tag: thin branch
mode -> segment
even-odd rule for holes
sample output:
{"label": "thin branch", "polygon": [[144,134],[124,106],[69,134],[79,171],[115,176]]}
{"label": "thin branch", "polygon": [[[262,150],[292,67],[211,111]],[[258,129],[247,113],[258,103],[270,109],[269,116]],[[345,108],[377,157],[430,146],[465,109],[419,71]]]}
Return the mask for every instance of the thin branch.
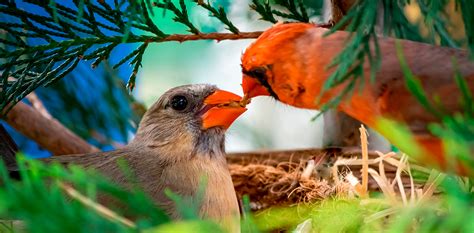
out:
{"label": "thin branch", "polygon": [[95,152],[100,150],[91,145],[68,129],[55,119],[49,119],[32,107],[22,102],[18,102],[4,118],[5,121],[19,132],[38,143],[43,148],[53,153],[54,155],[77,154]]}
{"label": "thin branch", "polygon": [[218,41],[227,40],[253,39],[257,38],[264,32],[260,31],[257,31],[253,32],[241,32],[237,34],[231,33],[211,33],[195,35],[183,34],[173,34],[168,36],[164,38],[155,38],[158,40],[150,40],[150,42],[156,42],[175,41],[182,42],[186,41],[203,40],[214,40]]}
{"label": "thin branch", "polygon": [[[8,105],[16,103],[40,86],[46,86],[63,77],[73,70],[83,58],[90,59],[95,59],[91,67],[96,67],[100,62],[108,57],[113,49],[118,45],[122,43],[140,43],[147,44],[153,42],[158,43],[162,42],[175,41],[179,42],[201,40],[217,40],[215,41],[228,40],[253,39],[258,37],[262,32],[257,30],[256,32],[226,33],[190,34],[174,34],[163,37],[147,35],[130,35],[125,39],[120,35],[103,38],[99,37],[94,37],[78,38],[52,42],[48,44],[37,45],[24,48],[18,48],[3,55],[6,58],[12,61],[1,65],[0,63],[0,69],[5,69],[4,73],[10,76],[14,76],[19,82],[14,82],[14,86],[7,86],[2,91],[0,98],[0,110],[5,110]],[[8,67],[16,65],[26,65],[33,66],[43,65],[41,68],[44,72],[31,76],[31,68],[25,69],[19,74],[19,70],[15,70],[11,73],[6,72]],[[143,55],[144,50],[137,49],[128,56],[126,56],[124,62],[133,57],[136,62]],[[129,87],[133,87],[135,76],[141,63],[133,62],[134,69],[130,78]],[[91,52],[85,52],[93,45],[104,46]],[[66,49],[67,53],[61,53],[62,48]],[[22,56],[26,54],[33,54],[30,56]],[[44,51],[39,54],[38,51]]]}
{"label": "thin branch", "polygon": [[44,105],[35,92],[31,92],[30,94],[26,96],[26,99],[28,99],[32,105],[32,107],[36,109],[39,112],[46,118],[49,119],[53,119],[53,118]]}
{"label": "thin branch", "polygon": [[[217,40],[215,41],[228,40],[254,39],[264,32],[260,31],[256,31],[254,32],[240,32],[239,34],[229,33],[223,33],[191,34],[172,34],[164,37],[141,35],[143,36],[131,35],[122,43],[158,42],[176,41],[180,42],[199,40]],[[26,48],[19,49],[9,52],[8,57],[20,56],[26,53],[30,53],[36,51],[43,51],[60,47],[68,46],[69,47],[81,45],[98,45],[112,43],[121,43],[124,37],[120,36],[112,36],[107,38],[95,38],[97,37],[80,38],[55,42],[49,44],[33,46]],[[15,62],[11,62],[7,64],[0,65],[0,69],[3,69],[10,65],[24,64],[23,63],[28,60],[16,60]]]}
{"label": "thin branch", "polygon": [[110,220],[118,222],[128,227],[132,228],[136,228],[136,225],[130,220],[123,217],[119,215],[113,211],[102,205],[93,201],[80,193],[76,190],[70,186],[60,182],[59,187],[69,195],[69,196],[78,201],[84,205],[94,210],[99,214]]}

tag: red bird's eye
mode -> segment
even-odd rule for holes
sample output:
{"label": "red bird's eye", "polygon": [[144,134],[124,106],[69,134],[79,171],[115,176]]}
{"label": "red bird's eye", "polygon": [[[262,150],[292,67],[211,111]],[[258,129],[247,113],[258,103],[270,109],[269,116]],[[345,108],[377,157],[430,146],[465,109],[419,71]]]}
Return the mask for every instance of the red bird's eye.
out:
{"label": "red bird's eye", "polygon": [[255,78],[261,82],[264,81],[266,81],[266,72],[267,70],[263,67],[256,67],[247,72],[248,75]]}

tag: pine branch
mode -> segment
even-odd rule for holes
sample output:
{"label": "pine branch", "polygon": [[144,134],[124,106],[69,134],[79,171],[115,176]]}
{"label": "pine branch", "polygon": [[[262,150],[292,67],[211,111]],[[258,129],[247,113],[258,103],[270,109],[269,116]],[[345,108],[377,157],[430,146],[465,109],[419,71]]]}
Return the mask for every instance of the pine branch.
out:
{"label": "pine branch", "polygon": [[[257,38],[262,32],[240,32],[231,22],[222,8],[215,8],[208,4],[201,5],[226,25],[232,33],[216,33],[202,34],[189,20],[186,6],[183,0],[179,1],[179,7],[170,2],[158,3],[152,3],[148,0],[134,1],[115,1],[113,5],[100,1],[96,3],[80,0],[73,0],[77,10],[57,2],[42,0],[23,0],[43,9],[47,14],[40,14],[18,8],[17,3],[12,1],[0,3],[0,17],[6,17],[6,21],[0,22],[0,27],[6,34],[0,38],[0,58],[9,61],[0,65],[0,69],[5,73],[5,77],[1,81],[0,109],[3,113],[39,86],[47,86],[62,78],[74,69],[82,61],[92,61],[92,67],[98,66],[102,61],[106,60],[118,45],[126,43],[139,43],[143,45],[125,57],[115,65],[115,69],[122,65],[128,60],[132,59],[133,70],[127,85],[132,91],[147,43],[155,42],[201,40],[231,40]],[[169,35],[160,30],[151,18],[153,5],[173,12],[175,21],[187,25],[193,34],[175,34]],[[35,40],[36,44],[32,45],[27,43],[31,39]],[[143,31],[140,35],[134,33],[138,30]],[[16,79],[8,81],[7,77],[12,77]]]}
{"label": "pine branch", "polygon": [[[459,46],[451,37],[448,32],[446,28],[446,17],[441,17],[445,12],[445,10],[449,1],[427,0],[418,0],[417,2],[419,5],[421,12],[425,18],[425,25],[429,28],[431,35],[431,43],[435,43],[436,36],[439,36],[441,45],[447,46],[455,48],[458,48]],[[471,12],[467,14],[473,14]]]}
{"label": "pine branch", "polygon": [[250,4],[250,8],[254,10],[258,13],[259,13],[261,17],[260,19],[266,21],[268,21],[272,23],[277,23],[277,20],[274,18],[271,7],[268,1],[266,1],[262,4],[259,0],[252,0],[252,4]]}
{"label": "pine branch", "polygon": [[[118,45],[126,43],[137,43],[142,45],[120,60],[114,67],[119,67],[130,59],[133,67],[127,86],[132,90],[140,67],[142,58],[148,44],[154,42],[202,40],[231,40],[257,38],[262,32],[241,32],[229,19],[223,7],[214,7],[210,3],[196,0],[197,6],[206,9],[214,17],[224,24],[231,33],[213,33],[203,34],[189,19],[187,7],[184,0],[174,3],[170,1],[153,2],[149,0],[131,1],[115,1],[111,4],[105,1],[94,2],[82,0],[73,0],[75,8],[65,5],[59,1],[49,0],[23,0],[23,2],[15,1],[5,1],[0,3],[0,17],[7,19],[0,23],[0,27],[6,34],[0,38],[0,58],[10,62],[0,64],[0,69],[7,73],[5,77],[12,77],[16,80],[1,79],[0,111],[4,113],[24,97],[40,86],[47,86],[66,76],[82,61],[91,61],[92,67],[97,67],[100,63],[108,58]],[[262,15],[262,19],[276,22],[273,12],[291,19],[308,22],[308,15],[302,1],[283,0],[278,3],[283,11],[271,9],[269,2],[261,4],[257,0],[253,0],[252,8]],[[162,8],[174,14],[174,21],[186,25],[192,34],[166,34],[152,20],[152,7]],[[38,13],[27,8],[22,9],[17,6],[21,3],[27,3],[43,9],[45,13]],[[28,44],[35,40],[35,44]]]}
{"label": "pine branch", "polygon": [[278,0],[274,2],[283,8],[279,10],[272,8],[268,0],[262,0],[265,2],[261,3],[261,0],[252,0],[252,4],[250,4],[250,8],[254,10],[262,17],[259,19],[273,23],[277,22],[275,16],[279,16],[284,20],[288,19],[293,20],[300,22],[309,22],[309,17],[304,4],[302,0]]}
{"label": "pine branch", "polygon": [[[284,18],[292,19],[296,20],[300,22],[309,22],[309,18],[302,0],[278,0],[276,3],[286,8],[289,13],[282,12],[277,10],[272,10],[272,14],[273,13]],[[298,7],[295,2],[296,1],[298,2]]]}
{"label": "pine branch", "polygon": [[145,42],[137,49],[138,51],[137,55],[135,57],[129,64],[134,66],[131,76],[129,78],[127,85],[127,87],[129,90],[131,92],[135,86],[135,82],[136,76],[140,67],[141,67],[142,63],[143,54],[144,54],[146,47],[147,49],[148,44],[149,43]]}
{"label": "pine branch", "polygon": [[[322,89],[327,90],[343,83],[349,80],[349,84],[345,88],[338,96],[327,103],[322,109],[325,110],[337,105],[346,96],[351,93],[356,81],[362,77],[363,73],[363,66],[366,59],[370,62],[370,74],[372,79],[375,79],[375,74],[380,64],[380,54],[375,29],[377,17],[378,0],[363,1],[352,7],[348,14],[341,19],[327,34],[332,33],[348,24],[347,30],[352,32],[351,37],[346,46],[338,56],[331,62],[330,67],[337,67],[325,83]],[[318,101],[324,92],[322,92],[317,101]],[[374,52],[370,49],[374,47]]]}
{"label": "pine branch", "polygon": [[456,9],[458,10],[460,9],[462,14],[468,45],[471,55],[471,59],[474,59],[474,10],[474,6],[471,1],[463,0],[457,0],[456,3]]}
{"label": "pine branch", "polygon": [[[131,33],[127,25],[136,26],[136,28],[154,33],[156,38],[163,38],[167,36],[159,30],[152,22],[147,12],[146,3],[140,0],[141,4],[131,3],[124,9],[117,8],[113,10],[108,4],[102,2],[98,4],[80,1],[74,1],[78,9],[73,9],[59,3],[37,0],[26,0],[23,1],[35,5],[44,9],[47,14],[41,15],[18,8],[15,2],[8,2],[0,6],[0,16],[6,17],[8,21],[0,24],[0,28],[4,29],[11,38],[16,39],[18,35],[28,38],[38,38],[36,45],[30,47],[21,40],[4,39],[0,41],[4,48],[0,54],[0,58],[12,60],[11,62],[0,65],[0,70],[10,70],[6,77],[12,76],[18,80],[16,85],[2,85],[2,97],[0,101],[0,109],[4,110],[5,107],[17,102],[39,86],[47,86],[62,78],[75,68],[80,60],[95,59],[93,66],[97,66],[99,62],[108,57],[114,48],[120,43],[137,40],[136,36]],[[102,44],[107,45],[89,53],[93,46]],[[109,22],[99,22],[95,19],[97,15]],[[108,36],[104,34],[111,31],[117,34]],[[148,38],[141,38],[136,42],[142,42]],[[42,70],[36,73],[30,72]]]}
{"label": "pine branch", "polygon": [[226,25],[228,30],[238,35],[239,31],[232,23],[227,17],[227,16],[223,7],[221,6],[217,9],[211,6],[211,3],[210,5],[209,0],[206,4],[203,0],[192,0],[202,7],[210,12],[211,16],[215,17],[216,18],[220,21]]}
{"label": "pine branch", "polygon": [[416,41],[425,41],[425,38],[422,37],[417,26],[410,23],[407,18],[404,11],[408,3],[405,1],[400,1],[384,0],[383,3],[384,10],[383,19],[383,31],[385,35],[393,36],[399,38],[411,40]]}
{"label": "pine branch", "polygon": [[186,25],[189,29],[190,32],[194,34],[200,34],[200,32],[189,20],[189,19],[186,7],[184,0],[179,0],[181,10],[178,9],[175,5],[175,4],[170,1],[166,1],[164,0],[163,3],[157,2],[153,3],[154,6],[167,10],[169,10],[176,16],[172,19],[176,22]]}

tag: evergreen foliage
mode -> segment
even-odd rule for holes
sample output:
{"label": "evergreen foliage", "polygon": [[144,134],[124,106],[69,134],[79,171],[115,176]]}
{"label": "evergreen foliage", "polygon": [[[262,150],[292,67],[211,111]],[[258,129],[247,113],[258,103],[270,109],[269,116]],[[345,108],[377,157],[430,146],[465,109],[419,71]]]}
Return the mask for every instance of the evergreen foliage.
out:
{"label": "evergreen foliage", "polygon": [[[125,44],[133,44],[135,48],[112,65],[116,69],[127,63],[132,67],[127,86],[132,91],[145,53],[150,43],[158,43],[171,40],[180,41],[191,35],[198,39],[209,39],[189,17],[188,10],[192,7],[202,8],[221,23],[233,35],[242,35],[242,31],[237,28],[220,2],[198,0],[190,1],[178,0],[174,1],[130,0],[101,1],[75,0],[69,2],[49,0],[27,0],[19,1],[7,0],[0,2],[0,110],[4,113],[27,95],[42,86],[48,86],[65,94],[67,88],[57,81],[74,71],[85,60],[94,68],[111,57],[112,52]],[[3,186],[0,190],[0,216],[4,219],[22,219],[29,232],[102,232],[131,232],[142,231],[155,232],[183,229],[210,231],[216,229],[216,225],[206,221],[197,221],[193,208],[183,208],[190,219],[176,225],[170,224],[168,218],[139,190],[124,190],[111,184],[104,178],[77,168],[66,170],[57,165],[45,166],[40,163],[20,160],[23,168],[21,172],[22,182],[12,180],[7,176],[5,166],[0,166],[1,182]],[[453,38],[449,29],[451,21],[445,11],[451,2],[447,0],[368,0],[359,2],[327,34],[343,29],[352,32],[347,45],[331,64],[336,70],[324,86],[327,90],[344,82],[350,83],[344,91],[324,108],[332,107],[352,93],[363,72],[362,66],[367,60],[370,64],[372,78],[380,65],[380,54],[377,43],[377,34],[459,48],[467,48],[474,58],[474,4],[467,0],[455,0],[455,11],[461,15],[465,33],[464,39]],[[415,203],[409,206],[391,206],[384,202],[375,206],[364,204],[360,201],[330,200],[310,207],[309,214],[304,216],[321,223],[313,229],[337,231],[360,231],[377,230],[427,232],[470,232],[474,230],[472,209],[474,201],[472,179],[447,176],[442,185],[444,193],[432,203]],[[426,108],[441,119],[441,123],[430,125],[431,132],[443,139],[452,156],[463,160],[474,167],[472,156],[474,145],[474,119],[473,90],[469,90],[463,79],[457,76],[453,78],[464,97],[465,112],[454,116],[444,115],[440,106],[431,105],[417,79],[411,73],[400,52],[399,56],[409,89]],[[260,19],[272,23],[283,21],[309,22],[321,15],[304,0],[252,0],[248,7],[249,11],[259,15]],[[105,193],[116,198],[129,207],[130,212],[139,216],[131,227],[105,217],[75,200],[70,201],[63,189],[64,181],[94,201],[98,193]],[[189,34],[175,35],[167,32],[152,19],[171,13],[175,23],[185,25]],[[280,221],[274,221],[262,227],[262,218],[250,215],[247,207],[247,216],[242,226],[245,232],[282,228]],[[407,18],[406,7],[414,2],[419,6],[422,22],[414,23]],[[127,127],[118,117],[122,113],[117,111],[117,125],[125,136]],[[101,129],[100,122],[96,125],[86,120],[87,128]],[[297,215],[296,211],[286,210],[277,215]],[[0,221],[0,229],[12,229],[11,225]],[[110,207],[120,215],[125,215],[120,208]],[[79,111],[87,115],[87,109],[79,104]],[[336,219],[337,223],[325,222],[327,218]],[[298,218],[291,227],[305,219]],[[336,211],[320,211],[332,208],[337,207]],[[183,202],[178,196],[173,197],[179,203]],[[112,100],[108,103],[113,106],[118,102]],[[82,136],[89,133],[77,130]],[[127,103],[133,103],[133,99],[126,99]],[[421,27],[428,33],[421,33]]]}
{"label": "evergreen foliage", "polygon": [[[176,3],[172,1],[161,1],[153,2],[145,0],[135,1],[114,1],[113,5],[105,1],[83,1],[75,0],[69,3],[41,0],[27,0],[21,1],[23,8],[19,7],[19,2],[10,0],[0,3],[0,17],[6,20],[0,24],[0,28],[6,32],[0,40],[0,58],[3,62],[0,66],[2,73],[1,82],[0,109],[6,111],[32,91],[41,86],[49,86],[75,69],[81,60],[90,61],[93,68],[109,58],[112,51],[122,44],[133,43],[140,43],[138,47],[113,65],[114,69],[128,62],[133,68],[127,84],[130,91],[134,88],[136,76],[140,68],[143,55],[149,43],[166,41],[171,35],[164,32],[151,20],[154,14],[153,7],[161,8],[175,15],[173,20],[188,27],[190,33],[200,35],[201,33],[189,19],[185,1],[181,0]],[[297,4],[292,1],[282,1],[277,4],[288,11],[271,10],[271,14],[304,21],[308,21],[308,15],[301,0]],[[224,24],[231,33],[239,34],[239,30],[229,20],[223,7],[200,1],[196,1],[195,7],[201,7],[209,11],[210,16],[214,17]],[[41,43],[35,40],[35,45],[31,43],[32,39],[41,39]],[[38,13],[38,9],[45,14]]]}

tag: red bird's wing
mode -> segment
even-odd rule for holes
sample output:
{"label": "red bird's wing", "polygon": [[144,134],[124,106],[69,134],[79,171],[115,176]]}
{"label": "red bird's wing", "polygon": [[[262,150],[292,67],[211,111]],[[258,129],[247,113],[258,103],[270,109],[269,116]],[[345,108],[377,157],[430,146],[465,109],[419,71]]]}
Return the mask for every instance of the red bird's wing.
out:
{"label": "red bird's wing", "polygon": [[[461,91],[455,81],[455,75],[457,71],[464,78],[470,89],[471,93],[474,89],[474,62],[469,60],[467,51],[456,49],[436,46],[403,40],[401,42],[403,49],[403,54],[411,71],[421,84],[427,97],[434,108],[440,110],[444,114],[452,114],[463,111],[462,98]],[[407,123],[411,130],[415,133],[419,134],[428,133],[427,126],[429,123],[438,121],[434,114],[424,107],[409,90],[398,58],[396,54],[395,39],[389,38],[380,40],[381,55],[382,55],[381,67],[377,74],[376,82],[372,89],[377,105],[382,116],[396,119]],[[457,68],[453,63],[453,57],[457,64]]]}

